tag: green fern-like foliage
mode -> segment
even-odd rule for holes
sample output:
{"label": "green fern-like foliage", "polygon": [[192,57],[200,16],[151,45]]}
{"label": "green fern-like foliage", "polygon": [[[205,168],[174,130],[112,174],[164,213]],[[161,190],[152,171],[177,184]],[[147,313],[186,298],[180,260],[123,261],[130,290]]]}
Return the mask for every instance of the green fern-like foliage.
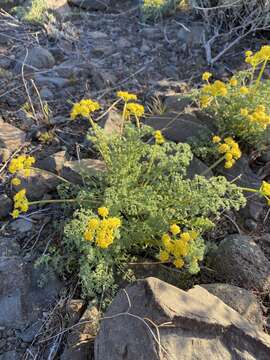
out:
{"label": "green fern-like foliage", "polygon": [[[200,236],[190,242],[189,252],[185,259],[185,269],[193,274],[199,272],[199,263],[203,258],[205,248],[203,233],[214,225],[213,219],[219,217],[224,210],[237,209],[245,203],[241,190],[235,185],[230,183],[223,177],[214,177],[210,179],[198,176],[191,180],[186,177],[186,170],[192,158],[192,153],[188,144],[177,144],[169,142],[159,145],[153,142],[153,128],[144,125],[139,129],[130,124],[125,126],[123,136],[107,136],[102,129],[97,127],[90,133],[89,138],[101,155],[106,165],[106,170],[94,176],[85,177],[85,185],[76,190],[77,201],[82,205],[75,212],[72,220],[65,225],[64,248],[63,253],[65,263],[70,273],[78,273],[85,294],[90,297],[97,296],[109,299],[114,295],[116,289],[115,280],[118,270],[123,267],[129,257],[143,254],[154,259],[162,246],[161,236],[168,231],[170,225],[176,223],[183,229],[196,231]],[[106,249],[98,248],[94,242],[86,241],[83,236],[88,219],[96,215],[96,209],[101,206],[105,206],[110,210],[110,215],[120,218],[122,222],[119,234],[112,244]]]}

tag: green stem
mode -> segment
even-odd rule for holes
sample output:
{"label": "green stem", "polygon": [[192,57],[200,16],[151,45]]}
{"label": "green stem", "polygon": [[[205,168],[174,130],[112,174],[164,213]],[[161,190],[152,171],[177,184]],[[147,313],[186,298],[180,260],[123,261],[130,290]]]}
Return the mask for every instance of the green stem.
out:
{"label": "green stem", "polygon": [[127,101],[126,103],[125,101],[123,110],[122,115],[121,131],[120,132],[122,136],[124,129],[125,117],[126,113]]}
{"label": "green stem", "polygon": [[256,85],[256,87],[258,86],[260,82],[265,69],[266,65],[268,61],[268,59],[266,59],[263,64],[258,77],[256,81],[255,87]]}
{"label": "green stem", "polygon": [[34,201],[27,203],[30,205],[44,204],[55,203],[67,203],[78,202],[78,200],[76,199],[53,199],[51,200],[44,200]]}
{"label": "green stem", "polygon": [[243,191],[255,193],[259,193],[259,190],[250,188],[240,187],[239,188]]}
{"label": "green stem", "polygon": [[215,162],[208,168],[199,175],[201,176],[205,176],[207,174],[218,165],[225,159],[225,155],[223,156]]}
{"label": "green stem", "polygon": [[139,119],[135,114],[136,124],[138,128],[139,130],[140,128],[140,123]]}
{"label": "green stem", "polygon": [[82,202],[93,202],[93,200],[87,200],[69,199],[53,199],[49,200],[43,200],[28,202],[29,205],[45,204],[56,203],[69,203]]}

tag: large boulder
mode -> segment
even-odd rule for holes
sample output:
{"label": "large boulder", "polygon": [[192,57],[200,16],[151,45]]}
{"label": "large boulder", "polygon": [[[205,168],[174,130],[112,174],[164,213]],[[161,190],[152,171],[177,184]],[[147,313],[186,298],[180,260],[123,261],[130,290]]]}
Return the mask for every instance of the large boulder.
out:
{"label": "large boulder", "polygon": [[265,292],[270,290],[270,263],[259,246],[249,236],[239,235],[229,235],[223,240],[221,242],[217,249],[211,252],[209,256],[209,264],[215,271],[215,276],[220,279],[248,289],[254,289]]}
{"label": "large boulder", "polygon": [[95,360],[102,360],[182,360],[203,360],[207,359],[224,360],[236,359],[240,360],[255,359],[266,360],[270,359],[270,336],[260,331],[222,301],[199,286],[186,292],[155,278],[147,278],[127,287],[119,292],[101,322],[100,330],[95,342]]}
{"label": "large boulder", "polygon": [[262,308],[258,300],[253,292],[233,285],[221,283],[214,283],[210,284],[199,284],[209,292],[217,297],[222,300],[225,304],[229,306],[236,311],[251,323],[256,326],[263,330],[264,322],[263,317]]}

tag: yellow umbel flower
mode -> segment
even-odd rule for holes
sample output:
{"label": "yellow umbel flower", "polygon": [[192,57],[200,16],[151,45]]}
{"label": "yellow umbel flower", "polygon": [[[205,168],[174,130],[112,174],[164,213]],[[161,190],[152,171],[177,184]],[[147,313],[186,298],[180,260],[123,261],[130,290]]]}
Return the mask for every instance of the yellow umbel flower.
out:
{"label": "yellow umbel flower", "polygon": [[230,85],[234,87],[237,86],[238,82],[236,78],[231,78],[229,84],[230,82]]}
{"label": "yellow umbel flower", "polygon": [[170,226],[170,230],[173,235],[175,235],[179,234],[181,230],[179,226],[177,224],[173,224]]}
{"label": "yellow umbel flower", "polygon": [[202,97],[201,95],[200,102],[200,107],[202,108],[206,108],[210,105],[213,98],[209,96],[205,95],[203,95]]}
{"label": "yellow umbel flower", "polygon": [[183,232],[185,233],[181,234],[181,237],[180,237],[183,242],[187,242],[191,240],[191,236],[190,236],[189,232]]}
{"label": "yellow umbel flower", "polygon": [[87,118],[94,112],[100,109],[101,108],[99,103],[90,99],[84,99],[79,102],[74,104],[72,108],[71,113],[70,115],[72,120],[76,119],[79,115],[80,116]]}
{"label": "yellow umbel flower", "polygon": [[167,262],[169,259],[169,253],[167,251],[163,250],[161,250],[158,256],[159,260],[163,262]]}
{"label": "yellow umbel flower", "polygon": [[214,144],[218,143],[222,140],[221,139],[219,136],[215,135],[214,137],[213,135],[212,141]]}
{"label": "yellow umbel flower", "polygon": [[127,102],[131,100],[137,100],[137,95],[127,92],[123,91],[118,91],[117,94],[118,97],[120,98],[125,102]]}
{"label": "yellow umbel flower", "polygon": [[189,246],[188,246],[187,242],[186,242],[182,240],[176,240],[174,245],[174,249],[173,254],[175,257],[179,257],[184,256],[184,257],[188,255]]}
{"label": "yellow umbel flower", "polygon": [[126,118],[130,118],[130,116],[134,116],[138,118],[142,117],[144,114],[144,106],[136,103],[128,103],[126,106],[125,112],[125,116]]}
{"label": "yellow umbel flower", "polygon": [[247,108],[241,108],[240,111],[241,116],[247,117],[249,114],[249,112]]}
{"label": "yellow umbel flower", "polygon": [[109,213],[109,210],[105,207],[102,207],[98,208],[98,214],[103,218],[107,217]]}
{"label": "yellow umbel flower", "polygon": [[14,210],[16,210],[17,211],[13,211],[12,216],[14,216],[18,217],[19,213],[23,212],[27,212],[29,208],[29,204],[28,200],[26,196],[26,189],[23,189],[16,193],[13,198],[14,202]]}
{"label": "yellow umbel flower", "polygon": [[219,145],[218,150],[219,153],[224,154],[230,149],[228,144],[222,143],[224,144]]}
{"label": "yellow umbel flower", "polygon": [[24,172],[24,176],[27,177],[30,175],[30,170],[32,166],[35,162],[35,158],[31,156],[23,155],[21,155],[16,158],[12,159],[9,165],[9,167],[8,169],[11,174],[15,174],[17,172],[22,171]]}
{"label": "yellow umbel flower", "polygon": [[253,54],[253,52],[249,50],[248,49],[245,53],[245,56],[248,57],[252,56]]}
{"label": "yellow umbel flower", "polygon": [[18,178],[14,178],[11,180],[11,184],[15,186],[19,186],[21,184],[21,180]]}
{"label": "yellow umbel flower", "polygon": [[98,218],[92,218],[90,219],[89,219],[88,223],[88,227],[92,230],[96,230],[98,228],[100,221]]}
{"label": "yellow umbel flower", "polygon": [[265,181],[263,181],[261,186],[260,191],[262,195],[268,198],[270,198],[270,183],[269,183]]}
{"label": "yellow umbel flower", "polygon": [[239,89],[241,90],[239,90],[242,95],[246,95],[249,94],[249,89],[245,86],[243,86]]}
{"label": "yellow umbel flower", "polygon": [[264,45],[266,46],[262,46],[260,50],[254,54],[251,52],[246,52],[246,59],[245,61],[255,68],[260,64],[264,62],[266,62],[270,60],[270,46],[268,45]]}
{"label": "yellow umbel flower", "polygon": [[212,74],[209,72],[204,72],[202,76],[202,80],[207,81],[211,78],[209,77],[212,77]]}
{"label": "yellow umbel flower", "polygon": [[228,137],[224,139],[224,143],[221,143],[218,147],[218,151],[220,154],[224,154],[224,157],[226,161],[224,165],[225,168],[228,169],[232,167],[235,163],[235,161],[239,159],[240,158],[242,154],[238,144],[232,137]]}
{"label": "yellow umbel flower", "polygon": [[156,144],[161,145],[165,142],[165,140],[160,130],[156,130],[158,131],[155,131],[154,136]]}
{"label": "yellow umbel flower", "polygon": [[184,260],[182,258],[178,258],[176,259],[175,259],[173,263],[175,267],[180,269],[181,268],[184,266]]}
{"label": "yellow umbel flower", "polygon": [[121,226],[121,220],[116,217],[112,217],[106,218],[109,213],[108,209],[104,207],[98,209],[98,213],[103,219],[101,220],[95,217],[88,220],[86,228],[84,232],[84,240],[89,241],[95,242],[96,246],[101,247],[99,248],[105,249],[109,247],[113,242],[116,236],[118,228]]}

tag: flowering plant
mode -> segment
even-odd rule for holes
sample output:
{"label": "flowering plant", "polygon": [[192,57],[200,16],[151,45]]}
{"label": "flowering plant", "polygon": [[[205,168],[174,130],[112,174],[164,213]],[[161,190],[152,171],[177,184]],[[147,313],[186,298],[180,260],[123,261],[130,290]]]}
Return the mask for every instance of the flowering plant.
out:
{"label": "flowering plant", "polygon": [[200,90],[199,100],[201,108],[213,115],[220,133],[226,136],[236,136],[241,142],[255,147],[264,144],[267,140],[267,129],[270,124],[270,99],[269,80],[263,81],[261,80],[270,57],[270,46],[263,46],[259,51],[253,54],[251,51],[247,51],[245,62],[251,66],[249,70],[235,74],[229,81],[225,82],[219,80],[211,81],[212,74],[206,71],[201,77],[206,83]]}

